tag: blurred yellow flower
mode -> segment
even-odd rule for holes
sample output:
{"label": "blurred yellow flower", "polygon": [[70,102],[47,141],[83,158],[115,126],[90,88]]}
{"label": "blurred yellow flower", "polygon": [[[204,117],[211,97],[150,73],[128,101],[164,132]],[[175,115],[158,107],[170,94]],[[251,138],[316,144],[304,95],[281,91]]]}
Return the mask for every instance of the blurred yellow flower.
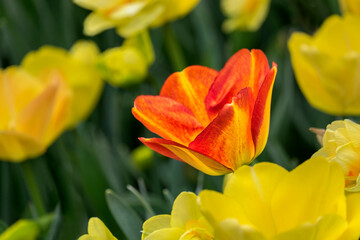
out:
{"label": "blurred yellow flower", "polygon": [[138,83],[145,79],[146,75],[147,75],[149,66],[153,63],[155,57],[150,37],[146,31],[132,37],[126,38],[122,46],[109,49],[104,52],[99,56],[98,63],[101,72],[105,80],[114,86],[121,87]]}
{"label": "blurred yellow flower", "polygon": [[226,32],[231,32],[235,30],[242,30],[257,31],[265,20],[268,14],[269,9],[271,0],[221,0],[221,7],[223,12],[227,18],[223,25],[223,30]]}
{"label": "blurred yellow flower", "polygon": [[25,56],[22,62],[21,67],[35,77],[40,79],[40,81],[45,82],[51,80],[53,75],[68,88],[71,94],[70,109],[70,115],[68,123],[68,126],[73,126],[87,117],[93,109],[101,93],[103,86],[103,82],[96,67],[96,63],[99,51],[96,45],[92,42],[78,41],[69,52],[61,48],[50,46],[43,46],[37,51],[31,52]]}
{"label": "blurred yellow flower", "polygon": [[123,37],[127,37],[132,36],[150,27],[157,27],[167,22],[181,17],[185,15],[193,9],[200,0],[117,0],[105,0],[101,1],[95,0],[72,0],[78,5],[82,7],[93,11],[86,19],[84,23],[84,31],[86,35],[93,36],[107,29],[115,27],[118,33]]}
{"label": "blurred yellow flower", "polygon": [[346,13],[353,14],[359,16],[360,16],[360,1],[358,0],[339,0],[339,3],[343,14],[348,14]]}
{"label": "blurred yellow flower", "polygon": [[324,156],[330,162],[334,161],[340,164],[343,170],[346,177],[346,189],[349,191],[360,191],[360,125],[355,123],[350,120],[346,120],[342,121],[335,121],[328,125],[326,130],[322,138],[323,147],[317,152],[312,156]]}
{"label": "blurred yellow flower", "polygon": [[344,178],[341,167],[335,163],[331,163],[320,157],[308,160],[290,172],[272,163],[260,163],[252,167],[244,166],[237,170],[226,185],[223,195],[215,191],[205,190],[199,194],[199,202],[201,210],[215,230],[215,239],[228,240],[232,239],[257,240],[303,240],[307,239],[326,240],[358,240],[360,233],[360,193],[355,193],[345,196],[344,191]]}
{"label": "blurred yellow flower", "polygon": [[117,240],[117,238],[115,238],[105,225],[99,218],[94,217],[90,219],[88,223],[88,234],[86,234],[80,237],[78,240]]}
{"label": "blurred yellow flower", "polygon": [[156,240],[160,239],[173,240],[188,240],[193,239],[210,240],[214,239],[213,234],[213,230],[201,213],[197,202],[198,198],[196,195],[190,192],[183,192],[175,199],[171,215],[157,215],[147,220],[143,225],[143,229],[142,240]]}
{"label": "blurred yellow flower", "polygon": [[0,234],[0,240],[25,240],[23,239],[30,240],[37,240],[41,232],[40,226],[34,221],[30,220],[21,219],[16,222]]}
{"label": "blurred yellow flower", "polygon": [[36,78],[20,68],[10,67],[2,71],[0,68],[0,112],[1,116],[0,125],[0,159],[9,161],[18,162],[43,154],[48,146],[59,136],[66,127],[68,122],[69,104],[71,93],[64,85],[61,80],[61,76],[56,72],[52,72],[48,74],[41,79]]}
{"label": "blurred yellow flower", "polygon": [[288,43],[293,67],[297,81],[302,91],[306,98],[312,106],[326,113],[336,115],[360,115],[360,33],[360,18],[352,15],[348,15],[341,17],[334,15],[325,20],[318,32],[312,37],[304,33],[293,33]]}

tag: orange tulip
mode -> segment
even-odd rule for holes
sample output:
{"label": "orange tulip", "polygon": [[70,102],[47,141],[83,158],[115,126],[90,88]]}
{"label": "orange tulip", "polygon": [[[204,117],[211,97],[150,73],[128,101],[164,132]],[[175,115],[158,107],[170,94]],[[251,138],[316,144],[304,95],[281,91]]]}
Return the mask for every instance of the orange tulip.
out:
{"label": "orange tulip", "polygon": [[133,115],[151,131],[164,138],[139,138],[143,143],[157,152],[171,158],[185,162],[209,175],[221,175],[234,171],[242,165],[250,163],[262,152],[266,144],[269,128],[272,89],[277,70],[276,64],[270,69],[266,56],[261,50],[252,50],[242,49],[229,59],[224,68],[219,72],[209,68],[200,66],[191,66],[180,72],[172,74],[165,82],[159,96],[140,96],[136,98],[132,111]]}

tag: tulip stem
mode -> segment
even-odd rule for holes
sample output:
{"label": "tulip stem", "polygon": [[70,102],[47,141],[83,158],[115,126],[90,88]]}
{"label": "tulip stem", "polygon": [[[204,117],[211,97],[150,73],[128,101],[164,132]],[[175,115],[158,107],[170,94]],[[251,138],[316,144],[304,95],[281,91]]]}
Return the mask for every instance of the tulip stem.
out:
{"label": "tulip stem", "polygon": [[31,162],[27,161],[22,163],[21,162],[21,166],[26,185],[28,191],[33,203],[35,206],[37,214],[37,217],[45,215],[46,212],[45,209],[41,196],[38,186],[33,170],[31,166]]}
{"label": "tulip stem", "polygon": [[165,26],[165,40],[166,48],[170,56],[170,59],[175,71],[181,71],[186,67],[186,63],[185,58],[178,41],[177,40],[175,35],[174,34],[173,30],[170,25],[166,25],[168,26]]}

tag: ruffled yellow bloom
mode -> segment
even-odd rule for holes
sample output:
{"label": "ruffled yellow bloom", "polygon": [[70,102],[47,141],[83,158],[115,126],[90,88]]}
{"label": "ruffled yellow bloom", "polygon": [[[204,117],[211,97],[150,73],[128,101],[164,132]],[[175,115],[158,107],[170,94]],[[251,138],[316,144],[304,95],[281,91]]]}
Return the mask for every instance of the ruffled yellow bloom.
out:
{"label": "ruffled yellow bloom", "polygon": [[64,49],[56,47],[48,46],[41,47],[38,51],[30,52],[22,61],[21,67],[35,77],[40,79],[40,81],[45,82],[55,78],[67,87],[71,94],[70,109],[71,107],[68,126],[73,126],[87,117],[94,107],[99,97],[103,87],[103,82],[96,67],[96,62],[99,51],[95,43],[82,41],[75,44],[69,53]]}
{"label": "ruffled yellow bloom", "polygon": [[314,154],[314,156],[324,156],[330,162],[334,161],[340,164],[343,170],[346,177],[346,189],[349,191],[360,191],[360,125],[348,120],[342,121],[335,121],[327,126],[325,133],[322,138],[322,143],[323,147],[319,151]]}
{"label": "ruffled yellow bloom", "polygon": [[294,33],[291,37],[288,43],[293,67],[297,81],[302,91],[306,98],[312,106],[324,112],[335,115],[360,115],[360,33],[360,18],[352,15],[347,15],[343,17],[335,16],[329,17],[313,37],[303,33]]}
{"label": "ruffled yellow bloom", "polygon": [[270,0],[221,0],[221,6],[223,11],[225,15],[228,19],[224,21],[223,28],[225,32],[231,32],[235,30],[244,30],[255,31],[259,29],[261,25],[265,20],[269,10],[270,4]]}
{"label": "ruffled yellow bloom", "polygon": [[88,223],[88,234],[86,234],[80,237],[78,240],[117,240],[117,238],[115,238],[105,225],[99,218],[94,217],[90,219]]}
{"label": "ruffled yellow bloom", "polygon": [[353,14],[359,16],[360,16],[360,1],[358,0],[339,0],[340,6],[343,14],[348,14],[346,13]]}
{"label": "ruffled yellow bloom", "polygon": [[209,225],[206,219],[202,215],[197,202],[198,198],[195,194],[188,192],[183,192],[175,199],[171,215],[157,215],[147,220],[143,225],[143,229],[142,240],[158,240],[162,239],[171,240],[188,240],[193,239],[206,240],[210,240],[214,239],[213,234],[213,229]]}
{"label": "ruffled yellow bloom", "polygon": [[0,134],[0,159],[9,161],[18,162],[22,161],[26,159],[38,156],[44,153],[46,149],[62,132],[66,128],[68,121],[71,92],[66,88],[61,80],[61,76],[56,72],[50,72],[41,79],[35,77],[23,70],[15,67],[10,67],[3,71],[0,68]]}
{"label": "ruffled yellow bloom", "polygon": [[34,221],[30,220],[21,219],[13,224],[2,233],[0,235],[0,240],[25,240],[23,239],[30,240],[37,240],[41,232],[40,226]]}
{"label": "ruffled yellow bloom", "polygon": [[320,157],[308,160],[290,172],[272,163],[260,163],[252,167],[244,166],[237,170],[226,185],[225,189],[223,194],[207,190],[202,191],[199,196],[199,202],[201,210],[215,230],[215,239],[228,240],[240,239],[245,240],[303,240],[307,239],[320,240],[358,240],[360,233],[360,192],[344,196],[344,177],[340,165],[327,162],[325,158]]}
{"label": "ruffled yellow bloom", "polygon": [[200,0],[117,0],[105,0],[101,1],[97,0],[72,0],[77,4],[82,7],[93,11],[86,19],[84,23],[84,31],[86,35],[93,36],[107,29],[115,27],[120,35],[124,37],[132,36],[150,27],[157,27],[167,22],[181,17],[185,15],[193,9]]}
{"label": "ruffled yellow bloom", "polygon": [[142,32],[142,33],[125,40],[123,45],[119,47],[109,49],[100,55],[98,60],[98,64],[103,75],[106,81],[115,86],[121,87],[141,82],[147,76],[148,68],[153,62],[155,57],[150,37],[147,32]]}

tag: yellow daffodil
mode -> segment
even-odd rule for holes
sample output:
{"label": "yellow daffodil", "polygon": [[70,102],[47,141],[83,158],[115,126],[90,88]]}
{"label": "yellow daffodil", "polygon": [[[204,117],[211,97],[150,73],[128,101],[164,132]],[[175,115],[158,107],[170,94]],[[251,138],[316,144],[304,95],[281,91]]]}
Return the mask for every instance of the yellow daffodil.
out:
{"label": "yellow daffodil", "polygon": [[324,112],[335,115],[360,115],[360,46],[360,18],[352,15],[348,15],[341,17],[333,15],[326,20],[314,36],[310,36],[304,33],[293,33],[288,43],[293,67],[297,81],[302,91],[306,98],[312,106]]}
{"label": "yellow daffodil", "polygon": [[150,27],[157,27],[167,22],[183,16],[190,12],[195,7],[199,0],[129,0],[105,0],[101,1],[95,0],[72,0],[78,5],[82,7],[93,11],[86,19],[84,23],[84,31],[86,35],[93,36],[107,29],[115,27],[120,35],[124,37],[132,36]]}
{"label": "yellow daffodil", "polygon": [[88,223],[88,234],[86,234],[80,237],[78,240],[117,240],[117,238],[115,238],[105,225],[99,218],[94,217],[90,219]]}
{"label": "yellow daffodil", "polygon": [[103,82],[96,67],[96,62],[99,51],[97,47],[94,43],[81,41],[75,44],[69,53],[64,49],[56,47],[48,46],[41,47],[38,51],[30,52],[22,61],[21,67],[28,72],[34,77],[38,78],[43,82],[53,78],[57,79],[68,88],[71,94],[70,111],[68,126],[73,126],[87,117],[96,104],[103,87]]}
{"label": "yellow daffodil", "polygon": [[242,239],[247,240],[303,240],[307,239],[320,240],[358,240],[360,233],[360,193],[344,195],[344,178],[342,170],[339,164],[327,162],[323,157],[309,159],[290,173],[281,167],[271,163],[260,163],[252,167],[244,166],[237,170],[227,183],[223,194],[207,190],[202,191],[199,196],[199,202],[201,210],[215,230],[215,239],[228,240]]}
{"label": "yellow daffodil", "polygon": [[142,240],[158,240],[162,239],[171,240],[188,240],[193,239],[206,240],[210,240],[214,239],[213,234],[213,230],[201,213],[197,202],[198,198],[196,195],[190,192],[183,192],[175,199],[171,215],[157,215],[147,220],[143,225],[143,229]]}
{"label": "yellow daffodil", "polygon": [[343,14],[348,14],[346,13],[353,14],[359,16],[360,16],[360,1],[358,0],[339,0],[339,3]]}
{"label": "yellow daffodil", "polygon": [[40,226],[36,222],[31,220],[22,219],[18,221],[17,221],[3,232],[0,235],[0,240],[25,240],[23,239],[30,240],[34,240],[38,239],[39,236],[41,231]]}
{"label": "yellow daffodil", "polygon": [[154,53],[150,37],[146,31],[133,37],[131,37],[125,40],[123,45],[119,47],[113,48],[107,50],[99,56],[98,65],[106,81],[115,86],[121,87],[141,82],[146,76],[148,71],[148,67],[154,62]]}
{"label": "yellow daffodil", "polygon": [[223,12],[227,18],[223,24],[223,28],[225,32],[231,32],[235,30],[244,30],[255,31],[259,29],[261,25],[265,20],[269,10],[270,4],[270,0],[222,0],[221,5]]}
{"label": "yellow daffodil", "polygon": [[0,126],[0,159],[17,162],[43,154],[48,146],[55,140],[67,126],[68,121],[71,93],[64,85],[58,72],[50,72],[41,79],[35,77],[23,70],[15,67],[10,67],[3,71],[0,69],[0,111],[1,115]]}
{"label": "yellow daffodil", "polygon": [[342,121],[335,121],[328,126],[322,138],[322,143],[323,147],[319,151],[314,154],[314,156],[324,156],[328,161],[332,162],[336,162],[340,164],[343,170],[346,177],[346,189],[349,191],[360,191],[360,125],[355,123],[350,120],[346,120]]}

